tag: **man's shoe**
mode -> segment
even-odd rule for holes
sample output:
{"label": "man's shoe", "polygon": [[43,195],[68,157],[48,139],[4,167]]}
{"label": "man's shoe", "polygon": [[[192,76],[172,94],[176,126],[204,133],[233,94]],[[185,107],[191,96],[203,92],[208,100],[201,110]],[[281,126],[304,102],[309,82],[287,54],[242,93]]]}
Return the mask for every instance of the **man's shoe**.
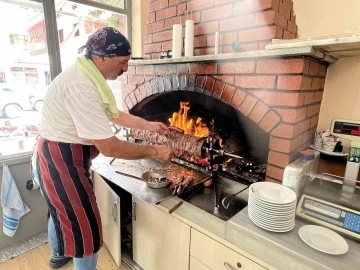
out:
{"label": "man's shoe", "polygon": [[62,259],[54,260],[55,259],[51,258],[49,264],[52,269],[58,269],[63,266],[67,263],[73,259],[70,257],[66,257]]}

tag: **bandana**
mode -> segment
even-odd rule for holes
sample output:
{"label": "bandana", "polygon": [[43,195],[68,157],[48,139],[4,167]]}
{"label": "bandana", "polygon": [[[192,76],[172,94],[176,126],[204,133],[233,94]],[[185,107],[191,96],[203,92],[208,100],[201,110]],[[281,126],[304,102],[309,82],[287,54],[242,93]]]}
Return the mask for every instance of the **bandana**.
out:
{"label": "bandana", "polygon": [[81,46],[79,49],[79,54],[86,50],[86,55],[93,55],[111,57],[123,56],[127,56],[132,54],[131,46],[127,38],[117,30],[111,27],[105,27],[90,35],[88,40],[85,45]]}

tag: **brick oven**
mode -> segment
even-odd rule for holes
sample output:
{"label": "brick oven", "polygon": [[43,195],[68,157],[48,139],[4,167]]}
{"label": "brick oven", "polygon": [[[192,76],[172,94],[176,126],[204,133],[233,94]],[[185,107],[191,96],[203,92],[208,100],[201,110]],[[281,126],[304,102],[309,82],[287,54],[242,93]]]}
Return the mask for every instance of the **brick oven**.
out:
{"label": "brick oven", "polygon": [[[171,111],[179,110],[180,101],[186,101],[216,113],[224,113],[234,117],[243,131],[247,146],[253,150],[255,156],[267,164],[266,181],[281,182],[285,167],[295,159],[299,151],[308,147],[311,142],[317,126],[327,70],[327,63],[322,61],[317,54],[307,50],[279,50],[275,51],[263,50],[265,45],[270,43],[272,38],[294,38],[297,31],[291,0],[247,0],[243,1],[209,0],[205,1],[157,0],[151,1],[147,29],[145,50],[148,60],[131,61],[128,72],[120,77],[122,85],[123,109],[131,113],[145,117],[161,113],[171,116]],[[195,57],[175,59],[159,59],[160,51],[171,49],[171,28],[173,23],[179,23],[180,16],[184,25],[186,18],[185,12],[191,12],[195,23]],[[220,55],[213,55],[215,31],[220,31]],[[229,44],[235,40],[247,51],[231,54]],[[155,108],[151,113],[147,113],[151,106]]]}

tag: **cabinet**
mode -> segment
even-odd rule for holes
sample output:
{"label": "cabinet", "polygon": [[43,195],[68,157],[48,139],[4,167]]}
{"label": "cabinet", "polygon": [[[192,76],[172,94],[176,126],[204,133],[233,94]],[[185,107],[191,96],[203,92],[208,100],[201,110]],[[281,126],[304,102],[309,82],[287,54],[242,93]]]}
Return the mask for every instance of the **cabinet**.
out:
{"label": "cabinet", "polygon": [[149,270],[180,270],[189,269],[190,226],[182,222],[156,207],[138,199],[133,196],[133,212],[132,216],[133,220],[132,224],[133,228],[133,260],[144,269]]}
{"label": "cabinet", "polygon": [[[231,249],[218,242],[194,229],[191,229],[191,244],[190,255],[197,260],[203,264],[211,269],[216,270],[220,269],[229,270],[264,270],[266,269],[255,262],[245,257]],[[200,268],[200,266],[196,266],[196,270],[207,269],[205,268]]]}
{"label": "cabinet", "polygon": [[93,178],[95,194],[101,217],[102,223],[103,235],[103,239],[105,244],[117,265],[121,267],[121,252],[120,211],[120,199],[118,195],[112,190],[101,176],[95,172],[93,172]]}
{"label": "cabinet", "polygon": [[190,269],[188,270],[212,270],[194,258],[192,257],[190,257]]}

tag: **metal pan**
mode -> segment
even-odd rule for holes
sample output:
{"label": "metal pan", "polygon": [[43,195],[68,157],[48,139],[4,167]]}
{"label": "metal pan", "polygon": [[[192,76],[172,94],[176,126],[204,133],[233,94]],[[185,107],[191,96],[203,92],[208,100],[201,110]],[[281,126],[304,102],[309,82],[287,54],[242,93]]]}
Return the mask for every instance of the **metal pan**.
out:
{"label": "metal pan", "polygon": [[[122,175],[133,178],[139,180],[143,181],[151,188],[163,188],[169,185],[170,185],[170,181],[164,176],[163,175],[152,172],[149,171],[142,174],[141,178],[133,175],[128,174],[118,171],[116,171],[116,173]],[[158,182],[148,181],[152,178],[158,178],[159,180]],[[165,179],[166,180],[161,180],[161,179]]]}

